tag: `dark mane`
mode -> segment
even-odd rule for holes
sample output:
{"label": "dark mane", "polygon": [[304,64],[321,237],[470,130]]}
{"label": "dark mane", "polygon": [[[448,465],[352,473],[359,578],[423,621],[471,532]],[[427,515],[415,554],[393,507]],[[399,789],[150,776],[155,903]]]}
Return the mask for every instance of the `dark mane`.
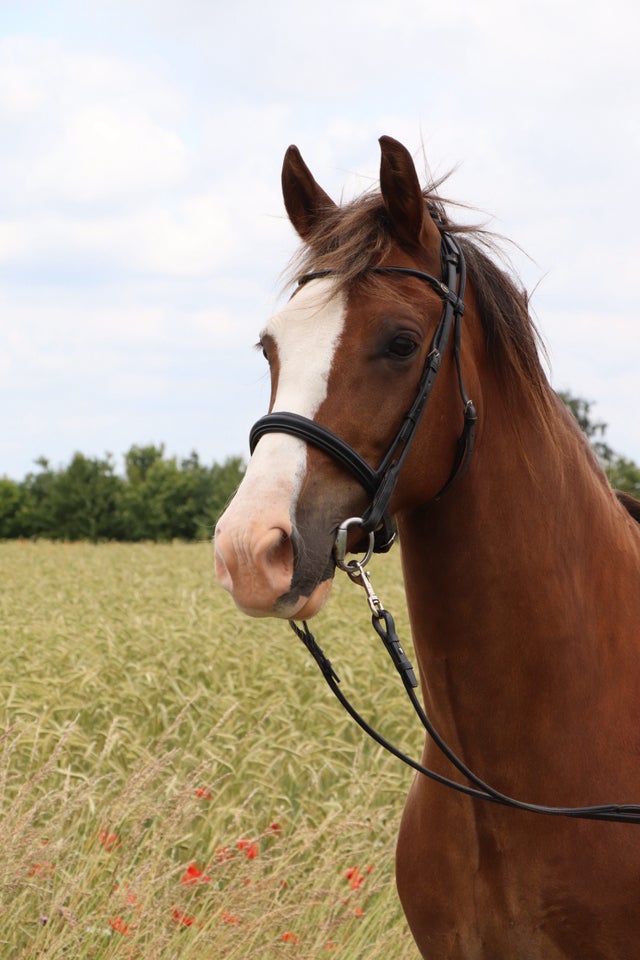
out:
{"label": "dark mane", "polygon": [[629,494],[619,490],[614,490],[615,494],[618,500],[627,511],[633,519],[640,523],[640,501]]}
{"label": "dark mane", "polygon": [[[540,340],[538,332],[529,314],[527,293],[508,271],[495,262],[496,255],[500,255],[493,237],[485,230],[455,223],[449,216],[444,202],[436,193],[440,181],[424,190],[425,205],[441,230],[457,235],[467,263],[468,278],[473,287],[486,338],[488,356],[505,379],[505,387],[528,384],[539,412],[546,412],[549,393],[547,381],[539,356]],[[330,269],[338,281],[338,289],[343,289],[356,281],[377,282],[369,272],[389,253],[393,243],[386,209],[379,192],[368,192],[353,201],[328,212],[306,246],[301,250],[292,263],[293,277],[319,270]]]}

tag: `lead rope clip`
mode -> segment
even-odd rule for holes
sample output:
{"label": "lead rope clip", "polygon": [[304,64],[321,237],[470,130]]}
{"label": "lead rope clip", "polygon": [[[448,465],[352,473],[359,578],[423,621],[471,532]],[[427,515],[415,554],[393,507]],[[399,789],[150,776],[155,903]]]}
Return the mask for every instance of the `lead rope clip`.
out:
{"label": "lead rope clip", "polygon": [[353,582],[362,586],[366,593],[369,606],[372,614],[375,619],[380,619],[386,611],[374,590],[371,581],[369,572],[365,570],[361,561],[353,560],[346,565],[346,571],[348,575]]}
{"label": "lead rope clip", "polygon": [[398,637],[392,615],[384,607],[372,586],[369,572],[364,568],[373,553],[373,534],[369,534],[369,547],[363,560],[345,560],[348,528],[353,525],[362,525],[362,519],[353,517],[346,520],[338,529],[334,551],[334,557],[337,567],[345,572],[353,582],[364,588],[372,615],[372,624],[383,643],[407,690],[418,687],[418,683],[412,665],[405,652]]}

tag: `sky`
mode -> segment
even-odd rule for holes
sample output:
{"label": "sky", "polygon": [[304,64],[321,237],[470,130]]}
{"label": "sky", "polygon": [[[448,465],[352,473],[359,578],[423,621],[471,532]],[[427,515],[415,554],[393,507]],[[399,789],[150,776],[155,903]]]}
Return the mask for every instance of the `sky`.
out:
{"label": "sky", "polygon": [[593,402],[592,417],[608,424],[606,438],[614,450],[640,463],[640,413],[636,399],[640,354],[640,199],[640,7],[635,0],[481,0],[323,0],[179,0],[0,0],[0,474],[22,480],[42,455],[55,467],[66,465],[76,450],[93,457],[112,453],[117,464],[132,444],[163,443],[168,454],[186,458],[193,449],[208,463],[248,453],[248,429],[267,408],[269,389],[264,360],[252,347],[263,324],[282,301],[282,272],[298,244],[281,204],[280,169],[285,148],[296,142],[319,183],[336,199],[354,197],[377,182],[380,135],[391,135],[411,149],[420,172],[452,173],[443,193],[474,208],[462,215],[510,239],[505,248],[531,295],[533,312],[547,348],[551,384]]}

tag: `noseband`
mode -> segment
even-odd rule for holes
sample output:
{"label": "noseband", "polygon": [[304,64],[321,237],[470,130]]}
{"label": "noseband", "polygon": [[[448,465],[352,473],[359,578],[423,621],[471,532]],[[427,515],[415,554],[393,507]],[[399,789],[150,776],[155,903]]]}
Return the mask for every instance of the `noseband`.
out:
{"label": "noseband", "polygon": [[[458,442],[454,464],[448,479],[434,499],[441,497],[454,481],[462,476],[467,469],[474,447],[477,416],[473,403],[467,397],[462,376],[460,356],[461,321],[464,310],[464,297],[466,281],[466,267],[462,250],[452,234],[441,232],[441,257],[444,281],[418,270],[393,266],[371,268],[374,274],[416,278],[427,283],[443,301],[443,308],[418,385],[415,399],[400,428],[378,467],[374,469],[345,441],[329,429],[304,416],[289,412],[275,412],[265,415],[255,423],[250,433],[250,450],[252,454],[260,438],[268,432],[287,433],[312,445],[326,453],[352,473],[371,498],[371,503],[362,518],[361,527],[365,533],[374,534],[374,550],[379,553],[389,550],[396,536],[388,507],[401,470],[430,395],[453,328],[453,346],[464,416],[464,426]],[[331,275],[333,270],[324,270],[304,275],[298,280],[299,286],[315,279]]]}

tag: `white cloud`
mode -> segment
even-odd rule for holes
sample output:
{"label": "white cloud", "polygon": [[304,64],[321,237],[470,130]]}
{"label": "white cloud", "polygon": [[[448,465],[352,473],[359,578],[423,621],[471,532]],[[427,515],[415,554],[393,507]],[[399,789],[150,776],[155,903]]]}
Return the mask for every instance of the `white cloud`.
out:
{"label": "white cloud", "polygon": [[7,162],[0,190],[9,205],[36,206],[39,211],[69,204],[81,206],[127,201],[133,202],[183,183],[190,173],[190,157],[179,131],[178,95],[158,73],[113,56],[83,54],[54,40],[20,37],[0,40],[0,120],[4,125]]}
{"label": "white cloud", "polygon": [[186,148],[175,131],[164,128],[139,111],[109,103],[93,102],[75,111],[62,122],[60,131],[48,150],[35,158],[31,170],[30,191],[82,205],[132,199],[139,204],[141,197],[169,189],[185,180],[189,171],[189,157]]}
{"label": "white cloud", "polygon": [[[634,426],[632,387],[640,361],[640,295],[636,292],[640,121],[637,116],[640,70],[634,47],[640,9],[629,0],[507,2],[460,0],[434,6],[419,0],[327,0],[322,11],[288,0],[226,4],[189,0],[97,0],[92,4],[65,0],[59,17],[43,26],[26,3],[23,35],[0,39],[0,120],[3,138],[3,168],[0,180],[0,352],[5,406],[13,403],[28,418],[30,402],[47,428],[35,451],[25,439],[21,464],[43,451],[62,461],[68,448],[103,442],[115,450],[151,436],[169,443],[192,429],[191,445],[220,454],[245,449],[246,429],[266,401],[262,370],[249,348],[276,299],[280,273],[297,242],[282,209],[279,180],[283,150],[297,142],[317,179],[336,198],[352,196],[378,181],[378,137],[385,132],[404,141],[420,158],[421,143],[436,175],[460,164],[445,192],[497,216],[492,226],[524,247],[536,263],[514,254],[529,287],[541,282],[534,301],[552,358],[554,382],[597,402],[596,414],[609,422],[611,443],[640,461],[640,440]],[[20,437],[10,422],[4,431],[0,468],[19,474]],[[118,402],[107,379],[91,378],[91,370],[111,370],[127,402],[107,423],[99,392]],[[77,411],[78,397],[63,388],[75,375],[83,385],[82,416]],[[617,346],[604,356],[601,346],[604,335]]]}

